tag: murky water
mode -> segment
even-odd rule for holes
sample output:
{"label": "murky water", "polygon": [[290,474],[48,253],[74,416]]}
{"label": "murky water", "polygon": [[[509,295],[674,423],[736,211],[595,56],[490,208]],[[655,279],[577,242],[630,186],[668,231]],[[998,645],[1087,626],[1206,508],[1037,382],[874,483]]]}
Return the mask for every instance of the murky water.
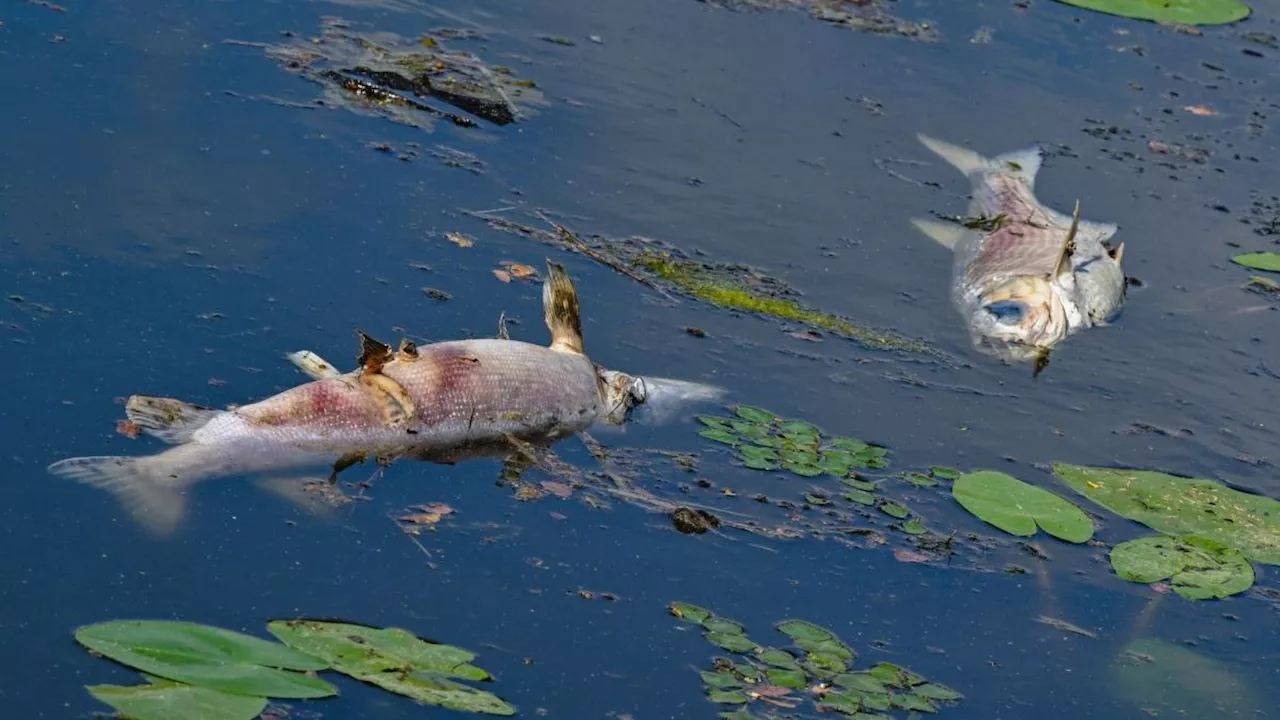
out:
{"label": "murky water", "polygon": [[[1241,31],[1275,32],[1275,11],[1259,1],[1254,19],[1197,37],[1043,1],[1021,10],[1010,3],[897,2],[903,17],[930,20],[942,34],[939,43],[853,33],[793,12],[733,12],[691,0],[432,3],[68,3],[65,13],[30,2],[1,10],[0,217],[0,336],[9,339],[1,418],[11,491],[3,512],[3,702],[14,717],[84,717],[99,707],[80,686],[131,677],[82,652],[69,637],[75,625],[116,617],[182,618],[259,632],[268,618],[303,614],[396,626],[478,650],[498,693],[528,714],[556,717],[715,718],[696,674],[713,649],[664,612],[671,599],[701,603],[764,634],[784,616],[827,624],[869,659],[897,661],[967,694],[952,717],[1132,718],[1138,710],[1113,691],[1106,664],[1134,634],[1187,642],[1250,682],[1265,707],[1275,703],[1275,610],[1259,591],[1204,605],[1155,595],[1108,572],[1105,550],[1040,540],[1051,562],[1012,551],[989,560],[1047,570],[1049,579],[899,563],[887,548],[857,549],[826,540],[771,540],[737,532],[680,536],[666,517],[618,502],[606,511],[550,496],[525,504],[495,485],[498,463],[393,467],[363,502],[318,519],[240,479],[201,484],[181,532],[165,542],[146,537],[105,493],[47,477],[46,464],[70,455],[149,453],[156,443],[116,435],[117,398],[141,391],[212,405],[247,402],[301,381],[281,354],[306,347],[344,365],[357,352],[354,329],[424,341],[494,333],[500,312],[516,317],[513,337],[543,342],[537,284],[499,282],[489,271],[503,261],[565,261],[581,292],[588,352],[609,368],[723,384],[734,398],[891,447],[900,466],[996,467],[1043,486],[1054,482],[1035,465],[1053,461],[1158,468],[1277,495],[1277,301],[1239,290],[1249,273],[1227,261],[1239,249],[1276,249],[1241,218],[1273,192],[1276,50],[1240,37]],[[1054,146],[1036,186],[1046,204],[1122,225],[1127,271],[1143,280],[1119,324],[1070,339],[1041,378],[973,354],[946,297],[951,257],[908,225],[910,216],[963,213],[967,182],[916,143],[918,131],[993,154],[1040,142]],[[318,36],[327,15],[410,38],[438,26],[481,30],[486,37],[455,44],[535,81],[547,99],[526,121],[499,128],[414,127],[311,103],[323,89],[285,71],[252,44]],[[960,370],[867,351],[837,337],[806,343],[775,322],[660,296],[603,266],[488,227],[463,210],[543,208],[581,232],[658,237],[722,262],[751,264],[803,291],[807,303],[928,342],[966,361]],[[699,451],[698,476],[737,491],[745,514],[753,493],[786,494],[790,480],[735,468],[684,420],[599,436],[611,446]],[[351,684],[342,700],[315,706],[329,718],[420,716],[423,709]],[[447,501],[458,513],[416,546],[390,519],[400,507]],[[941,494],[917,505],[935,528],[992,534]],[[1208,149],[1204,164],[1152,153],[1150,140]],[[669,494],[692,477],[659,462],[645,480]],[[1110,544],[1142,534],[1139,526],[1106,515],[1098,536]],[[487,166],[478,174],[439,161],[449,149],[473,154]],[[1034,622],[1046,613],[1097,632],[1093,639]],[[573,440],[561,456],[587,468],[592,458]],[[618,601],[579,598],[581,588],[618,594]],[[452,230],[477,238],[468,249],[445,240]],[[1125,432],[1135,422],[1184,433]],[[1261,565],[1258,588],[1275,587]]]}

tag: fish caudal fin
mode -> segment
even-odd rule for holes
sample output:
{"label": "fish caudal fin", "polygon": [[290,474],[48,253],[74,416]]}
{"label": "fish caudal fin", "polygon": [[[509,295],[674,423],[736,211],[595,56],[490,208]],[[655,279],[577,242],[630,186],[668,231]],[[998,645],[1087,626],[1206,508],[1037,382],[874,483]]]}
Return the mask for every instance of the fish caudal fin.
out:
{"label": "fish caudal fin", "polygon": [[957,224],[918,218],[912,218],[911,222],[917,229],[949,250],[954,250],[956,245],[965,233],[965,228]]}
{"label": "fish caudal fin", "polygon": [[157,536],[168,535],[183,517],[185,510],[184,484],[168,476],[153,472],[148,462],[151,458],[142,457],[96,456],[64,459],[49,466],[47,471],[57,476],[74,480],[111,492],[140,524]]}
{"label": "fish caudal fin", "polygon": [[559,351],[584,354],[579,302],[574,284],[562,266],[547,259],[548,275],[543,287],[543,299],[545,320],[552,337],[551,348]]}
{"label": "fish caudal fin", "polygon": [[130,421],[149,434],[171,444],[180,444],[189,442],[196,431],[203,427],[214,417],[224,411],[200,406],[175,399],[133,395],[126,402],[126,416]]}
{"label": "fish caudal fin", "polygon": [[1035,178],[1042,164],[1042,153],[1039,147],[1033,147],[1002,154],[990,159],[972,150],[917,133],[918,140],[929,149],[966,175],[970,176],[978,172],[997,171],[1013,174],[1019,177],[1030,187],[1034,187]]}

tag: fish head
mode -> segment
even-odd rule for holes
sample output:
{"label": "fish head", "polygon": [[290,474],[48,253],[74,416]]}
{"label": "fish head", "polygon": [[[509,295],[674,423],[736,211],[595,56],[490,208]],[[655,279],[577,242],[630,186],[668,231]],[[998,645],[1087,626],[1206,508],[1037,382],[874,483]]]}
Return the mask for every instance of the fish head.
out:
{"label": "fish head", "polygon": [[1059,282],[1042,276],[1018,276],[999,281],[978,294],[976,305],[970,315],[970,327],[976,345],[979,349],[1010,361],[1021,362],[1041,357],[1067,335],[1070,325],[1067,308],[1063,301],[1063,289]]}
{"label": "fish head", "polygon": [[650,424],[662,424],[676,417],[692,404],[716,401],[726,394],[725,389],[717,386],[672,378],[631,376],[625,373],[601,368],[599,372],[602,399],[606,407],[605,418],[608,422],[619,425],[625,422],[633,411],[640,407],[641,421]]}
{"label": "fish head", "polygon": [[1102,252],[1081,262],[1073,268],[1074,301],[1087,319],[1087,324],[1093,326],[1105,326],[1115,321],[1123,309],[1128,284],[1121,266],[1122,244],[1118,252],[1113,250]]}
{"label": "fish head", "polygon": [[599,368],[598,373],[601,397],[605,408],[605,419],[611,423],[620,425],[625,422],[631,411],[636,407],[646,402],[648,398],[648,390],[643,378],[616,371]]}

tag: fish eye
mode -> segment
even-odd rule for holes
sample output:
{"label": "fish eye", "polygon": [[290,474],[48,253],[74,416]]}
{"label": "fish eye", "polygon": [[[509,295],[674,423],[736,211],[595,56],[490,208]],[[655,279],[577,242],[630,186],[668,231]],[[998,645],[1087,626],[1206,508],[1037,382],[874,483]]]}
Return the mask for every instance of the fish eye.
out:
{"label": "fish eye", "polygon": [[1021,321],[1025,314],[1025,309],[1023,304],[1018,302],[1005,300],[991,303],[985,306],[984,309],[995,317],[999,322],[1007,324],[1015,324]]}

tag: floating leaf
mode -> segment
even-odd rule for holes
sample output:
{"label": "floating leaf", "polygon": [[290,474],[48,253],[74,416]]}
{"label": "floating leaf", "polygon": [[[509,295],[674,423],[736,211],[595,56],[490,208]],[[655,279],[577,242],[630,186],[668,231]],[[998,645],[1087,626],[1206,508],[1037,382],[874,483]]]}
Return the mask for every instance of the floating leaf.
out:
{"label": "floating leaf", "polygon": [[1232,258],[1233,262],[1252,269],[1274,272],[1280,272],[1280,253],[1272,252],[1256,252],[1237,255]]}
{"label": "floating leaf", "polygon": [[834,448],[845,450],[856,453],[870,447],[867,443],[852,437],[835,437],[830,441],[830,445]]}
{"label": "floating leaf", "polygon": [[1249,559],[1268,564],[1280,564],[1280,502],[1268,497],[1238,491],[1214,480],[1186,478],[1155,472],[1054,464],[1053,472],[1076,491],[1111,511],[1168,535],[1206,537],[1236,548]]}
{"label": "floating leaf", "polygon": [[709,610],[688,603],[680,602],[672,602],[668,607],[670,614],[680,619],[696,624],[700,624],[713,615]]}
{"label": "floating leaf", "polygon": [[870,492],[877,489],[877,484],[868,481],[850,478],[844,478],[839,482],[855,489]]}
{"label": "floating leaf", "polygon": [[1141,583],[1152,583],[1171,578],[1173,590],[1190,599],[1223,598],[1246,590],[1254,583],[1254,571],[1248,560],[1237,550],[1212,539],[1192,537],[1178,539],[1162,536],[1151,536],[1122,543],[1113,548],[1110,555],[1112,566],[1122,578]]}
{"label": "floating leaf", "polygon": [[476,655],[464,649],[423,640],[407,630],[396,628],[382,629],[346,623],[306,620],[278,620],[268,623],[268,629],[288,645],[329,661],[334,670],[395,693],[407,696],[425,704],[442,706],[451,709],[499,715],[514,715],[515,708],[491,693],[455,682],[449,679],[490,680],[489,673],[469,663]]}
{"label": "floating leaf", "polygon": [[832,504],[830,500],[826,498],[812,494],[806,494],[805,497],[806,502],[812,505],[823,506]]}
{"label": "floating leaf", "polygon": [[727,430],[731,428],[728,419],[716,416],[703,415],[696,416],[696,419],[708,428],[723,429]]}
{"label": "floating leaf", "polygon": [[864,505],[874,505],[878,499],[873,494],[864,490],[856,489],[851,489],[844,492],[844,497],[850,501]]}
{"label": "floating leaf", "polygon": [[897,519],[904,519],[910,515],[910,509],[904,505],[895,501],[890,500],[886,500],[879,505],[879,509],[889,515]]}
{"label": "floating leaf", "polygon": [[868,670],[867,673],[886,686],[906,689],[926,682],[923,677],[897,665],[882,662]]}
{"label": "floating leaf", "polygon": [[837,692],[829,692],[821,696],[818,702],[819,706],[850,715],[854,715],[858,713],[862,706],[861,700],[858,696]]}
{"label": "floating leaf", "polygon": [[709,687],[717,689],[734,689],[742,687],[743,683],[733,674],[726,672],[718,672],[702,671],[701,676],[705,684]]}
{"label": "floating leaf", "polygon": [[963,695],[948,687],[932,683],[928,683],[912,688],[917,695],[934,700],[943,701],[955,701],[963,698]]}
{"label": "floating leaf", "polygon": [[805,477],[814,477],[824,474],[824,471],[818,466],[814,464],[790,462],[784,462],[783,466],[790,471],[798,475]]}
{"label": "floating leaf", "polygon": [[80,627],[75,632],[75,639],[86,647],[116,661],[158,677],[233,694],[249,696],[304,699],[335,696],[338,692],[330,683],[289,670],[319,670],[328,667],[323,660],[268,640],[200,624],[180,621],[118,620]]}
{"label": "floating leaf", "polygon": [[960,477],[962,473],[955,468],[936,466],[929,469],[932,476],[939,479],[952,481]]}
{"label": "floating leaf", "polygon": [[1248,17],[1251,12],[1250,7],[1236,0],[1058,0],[1063,3],[1099,12],[1141,20],[1188,25],[1215,25],[1233,23]]}
{"label": "floating leaf", "polygon": [[919,535],[927,532],[927,528],[922,524],[918,518],[913,518],[902,525],[902,529],[909,534],[914,535]]}
{"label": "floating leaf", "polygon": [[841,687],[863,693],[887,694],[889,690],[882,682],[868,672],[862,672],[843,674],[834,678],[834,683]]}
{"label": "floating leaf", "polygon": [[812,437],[816,439],[821,433],[820,429],[814,425],[805,421],[797,420],[787,420],[779,423],[779,430],[784,434]]}
{"label": "floating leaf", "polygon": [[128,686],[102,685],[86,686],[91,695],[131,720],[252,720],[260,715],[267,705],[267,698],[231,694],[215,690],[157,679],[148,685]]}
{"label": "floating leaf", "polygon": [[714,441],[730,445],[735,445],[739,443],[739,437],[735,434],[727,430],[719,428],[710,428],[710,427],[698,432],[700,436]]}
{"label": "floating leaf", "polygon": [[709,642],[731,652],[742,653],[752,652],[757,645],[744,635],[739,633],[724,633],[710,632],[706,637]]}
{"label": "floating leaf", "polygon": [[823,651],[813,651],[806,654],[804,665],[805,669],[812,674],[821,677],[829,677],[848,672],[849,667],[843,655],[835,652]]}
{"label": "floating leaf", "polygon": [[1008,533],[1023,537],[1035,535],[1038,526],[1050,535],[1069,542],[1082,543],[1090,539],[1095,531],[1092,522],[1084,512],[1068,501],[1046,490],[1030,485],[1004,473],[993,471],[978,471],[965,474],[956,480],[952,488],[953,496],[967,510],[986,522]]}
{"label": "floating leaf", "polygon": [[795,657],[790,653],[784,650],[773,648],[768,648],[757,653],[757,657],[763,662],[774,667],[779,668],[793,670],[800,669]]}
{"label": "floating leaf", "polygon": [[745,704],[749,699],[742,692],[735,690],[721,690],[712,688],[708,690],[708,699],[712,702],[720,704]]}
{"label": "floating leaf", "polygon": [[1274,703],[1266,703],[1252,687],[1229,669],[1232,665],[1201,656],[1181,643],[1176,644],[1152,638],[1140,638],[1126,645],[1113,662],[1111,668],[1119,692],[1146,716],[1164,718],[1263,718],[1274,712]]}
{"label": "floating leaf", "polygon": [[734,621],[722,618],[712,616],[702,620],[701,625],[711,633],[735,634],[741,635],[745,632],[742,625]]}
{"label": "floating leaf", "polygon": [[894,707],[915,711],[933,713],[937,712],[937,707],[928,699],[914,694],[896,693],[890,696],[890,704]]}
{"label": "floating leaf", "polygon": [[779,420],[777,416],[761,408],[747,405],[740,405],[735,408],[736,415],[744,419],[756,423],[769,424]]}
{"label": "floating leaf", "polygon": [[797,646],[811,653],[828,653],[834,655],[844,662],[851,662],[854,657],[854,652],[842,642],[835,633],[827,629],[804,620],[785,620],[777,625],[776,629],[790,636]]}
{"label": "floating leaf", "polygon": [[776,460],[766,458],[757,456],[749,456],[743,458],[743,466],[749,469],[771,471],[777,469],[777,464]]}
{"label": "floating leaf", "polygon": [[800,669],[791,670],[776,668],[771,668],[766,671],[766,676],[770,684],[774,685],[799,690],[806,688],[806,674]]}
{"label": "floating leaf", "polygon": [[908,482],[917,487],[936,487],[939,483],[931,477],[922,473],[913,472],[905,474],[904,479]]}

